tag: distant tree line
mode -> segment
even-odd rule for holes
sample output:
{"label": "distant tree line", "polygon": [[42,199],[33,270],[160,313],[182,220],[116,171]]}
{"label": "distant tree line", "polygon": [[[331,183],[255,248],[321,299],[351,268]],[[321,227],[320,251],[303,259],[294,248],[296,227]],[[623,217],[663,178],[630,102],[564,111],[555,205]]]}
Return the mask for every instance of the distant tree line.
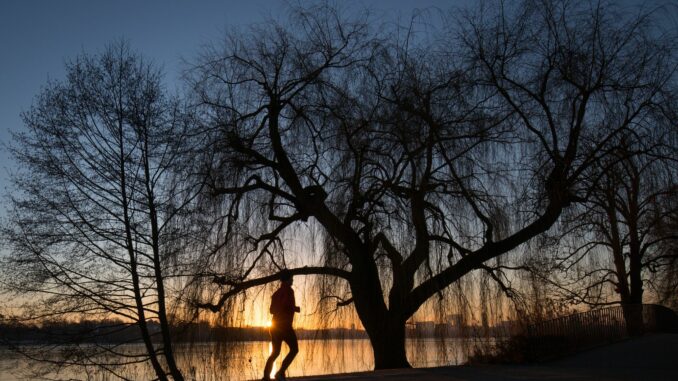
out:
{"label": "distant tree line", "polygon": [[[43,322],[39,325],[17,323],[0,323],[0,346],[11,347],[22,345],[49,344],[62,344],[66,345],[81,344],[120,344],[143,343],[144,338],[137,323],[112,320],[96,320],[79,322],[51,321]],[[172,341],[176,343],[253,341],[265,341],[270,339],[268,329],[264,327],[232,327],[214,326],[206,322],[196,322],[172,327]],[[334,328],[330,329],[298,329],[297,334],[299,339],[351,339],[366,338],[365,331],[345,328]],[[153,343],[162,344],[161,327],[158,322],[147,322],[147,326]]]}

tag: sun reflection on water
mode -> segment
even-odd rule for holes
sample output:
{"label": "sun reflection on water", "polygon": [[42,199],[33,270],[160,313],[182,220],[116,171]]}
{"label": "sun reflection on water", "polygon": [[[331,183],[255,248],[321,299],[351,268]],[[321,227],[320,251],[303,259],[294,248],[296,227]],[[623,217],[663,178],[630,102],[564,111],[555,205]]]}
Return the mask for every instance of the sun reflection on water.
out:
{"label": "sun reflection on water", "polygon": [[[273,379],[277,370],[277,359],[273,364],[271,372],[269,375],[270,378]],[[269,343],[269,357],[271,354],[273,349],[272,344],[273,343]]]}

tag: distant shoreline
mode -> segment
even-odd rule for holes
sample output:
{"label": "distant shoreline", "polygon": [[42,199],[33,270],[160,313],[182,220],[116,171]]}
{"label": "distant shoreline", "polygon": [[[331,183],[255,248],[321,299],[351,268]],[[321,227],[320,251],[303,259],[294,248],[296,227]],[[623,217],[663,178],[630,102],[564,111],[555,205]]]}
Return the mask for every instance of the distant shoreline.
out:
{"label": "distant shoreline", "polygon": [[[7,345],[68,344],[92,343],[97,344],[120,344],[142,342],[139,328],[136,324],[117,322],[93,322],[69,323],[57,322],[45,323],[40,326],[20,324],[0,324],[0,345]],[[270,339],[268,327],[229,327],[211,326],[205,323],[192,323],[173,327],[172,332],[175,343],[218,343],[260,341],[266,341]],[[443,339],[468,338],[479,339],[487,337],[493,339],[505,336],[499,331],[482,333],[475,327],[464,327],[464,329],[450,330],[426,330],[408,329],[405,337],[420,339]],[[300,328],[295,331],[299,340],[342,340],[369,339],[365,330],[352,328],[338,328],[310,329]],[[160,342],[160,329],[157,323],[148,321],[147,326],[152,336]]]}

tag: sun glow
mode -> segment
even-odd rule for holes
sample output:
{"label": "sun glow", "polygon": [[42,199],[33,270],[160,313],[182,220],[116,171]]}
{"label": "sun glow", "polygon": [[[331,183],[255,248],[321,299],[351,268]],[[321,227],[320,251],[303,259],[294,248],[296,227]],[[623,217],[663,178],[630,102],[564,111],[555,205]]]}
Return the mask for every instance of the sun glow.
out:
{"label": "sun glow", "polygon": [[272,327],[272,321],[268,320],[270,321],[268,321],[265,323],[265,327],[270,328]]}

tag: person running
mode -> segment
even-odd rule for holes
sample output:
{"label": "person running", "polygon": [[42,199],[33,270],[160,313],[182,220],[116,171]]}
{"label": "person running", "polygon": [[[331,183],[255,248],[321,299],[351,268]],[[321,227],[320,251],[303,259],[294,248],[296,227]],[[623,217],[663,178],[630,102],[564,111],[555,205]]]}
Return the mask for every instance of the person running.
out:
{"label": "person running", "polygon": [[273,364],[279,355],[281,350],[281,346],[283,341],[289,346],[289,352],[284,359],[280,368],[276,373],[275,379],[279,381],[286,381],[285,372],[298,352],[298,346],[296,334],[292,326],[295,312],[300,312],[300,308],[295,305],[295,301],[294,292],[292,288],[293,280],[292,274],[288,270],[283,270],[280,276],[281,286],[272,296],[270,308],[270,312],[273,316],[270,331],[272,346],[272,351],[266,363],[264,370],[264,376],[262,380],[266,381],[270,380],[270,375]]}

